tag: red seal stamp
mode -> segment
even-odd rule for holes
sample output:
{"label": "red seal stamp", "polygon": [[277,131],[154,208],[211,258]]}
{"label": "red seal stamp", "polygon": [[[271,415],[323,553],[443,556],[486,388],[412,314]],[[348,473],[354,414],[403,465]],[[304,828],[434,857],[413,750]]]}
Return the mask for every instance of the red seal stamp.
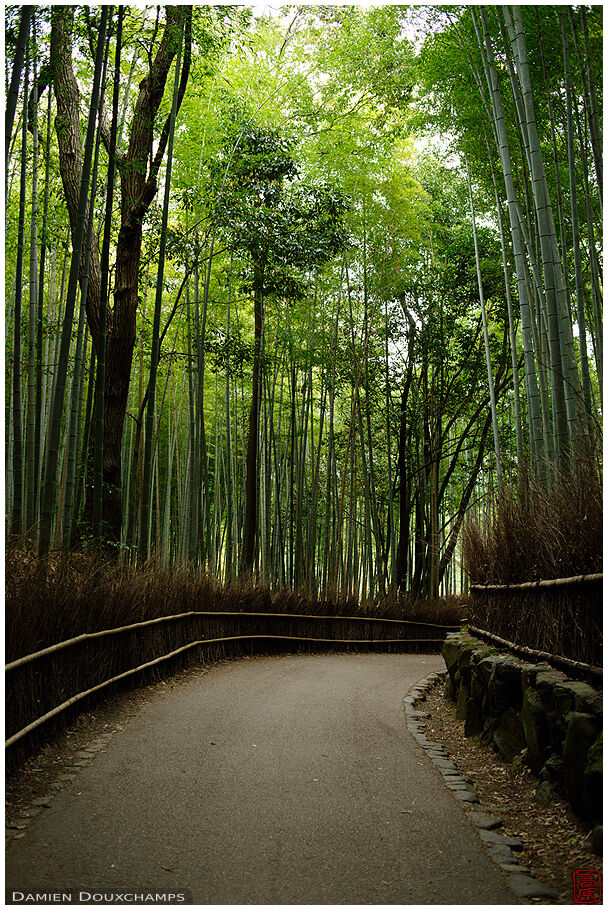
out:
{"label": "red seal stamp", "polygon": [[601,876],[599,870],[589,869],[580,869],[573,872],[573,892],[574,902],[580,904],[600,904],[602,899],[601,890]]}

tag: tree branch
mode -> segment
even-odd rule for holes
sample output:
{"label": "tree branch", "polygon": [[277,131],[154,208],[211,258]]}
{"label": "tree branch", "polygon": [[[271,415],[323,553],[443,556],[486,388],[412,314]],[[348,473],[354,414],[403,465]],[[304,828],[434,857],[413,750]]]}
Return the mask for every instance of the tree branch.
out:
{"label": "tree branch", "polygon": [[[184,65],[187,80],[191,50],[191,24],[192,7],[167,6],[165,26],[160,44],[147,76],[141,81],[130,133],[129,145],[121,168],[123,229],[135,230],[145,215],[157,191],[156,177],[162,156],[154,170],[158,152],[148,176],[148,163],[152,154],[154,124],[162,100],[169,71],[177,50],[182,17],[186,15],[188,67],[185,54]],[[164,155],[166,142],[165,138],[162,150]]]}
{"label": "tree branch", "polygon": [[[170,114],[166,119],[162,129],[156,154],[152,163],[146,185],[134,212],[135,217],[142,217],[157,192],[157,178],[164,155],[169,135],[170,125]],[[186,7],[186,15],[184,41],[185,45],[184,58],[178,93],[177,112],[179,112],[185,93],[189,76],[191,63],[192,27],[192,7]]]}

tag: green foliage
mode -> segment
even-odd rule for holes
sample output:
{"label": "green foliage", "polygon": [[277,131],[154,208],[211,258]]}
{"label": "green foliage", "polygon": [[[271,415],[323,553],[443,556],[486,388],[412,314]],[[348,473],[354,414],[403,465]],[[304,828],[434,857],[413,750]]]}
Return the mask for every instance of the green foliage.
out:
{"label": "green foliage", "polygon": [[[233,115],[227,131],[222,155],[211,170],[216,196],[213,215],[215,224],[222,231],[229,249],[237,255],[245,252],[251,266],[263,273],[264,290],[266,294],[279,293],[290,300],[300,297],[305,293],[304,272],[321,265],[344,248],[346,241],[344,222],[347,202],[339,191],[325,185],[310,186],[298,181],[298,169],[292,155],[290,143],[275,130],[254,125],[251,121]],[[253,287],[245,282],[245,289]]]}

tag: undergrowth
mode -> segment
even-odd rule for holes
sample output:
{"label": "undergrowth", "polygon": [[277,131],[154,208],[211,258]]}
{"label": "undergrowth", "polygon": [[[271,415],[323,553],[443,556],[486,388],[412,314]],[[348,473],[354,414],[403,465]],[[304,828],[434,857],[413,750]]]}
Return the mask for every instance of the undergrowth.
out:
{"label": "undergrowth", "polygon": [[473,520],[467,521],[463,534],[463,555],[466,569],[473,584],[506,584],[602,572],[602,524],[603,518],[601,482],[596,468],[583,460],[575,472],[560,477],[550,490],[533,480],[527,480],[521,489],[509,487],[496,497],[492,508],[481,523]]}

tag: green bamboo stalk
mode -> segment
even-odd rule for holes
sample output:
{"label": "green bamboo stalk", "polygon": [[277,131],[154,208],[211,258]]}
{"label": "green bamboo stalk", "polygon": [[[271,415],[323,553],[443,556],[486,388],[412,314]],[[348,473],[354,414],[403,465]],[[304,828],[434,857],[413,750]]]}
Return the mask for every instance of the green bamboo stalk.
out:
{"label": "green bamboo stalk", "polygon": [[577,308],[577,320],[579,328],[579,338],[583,396],[588,415],[592,413],[591,392],[591,385],[588,361],[583,278],[582,271],[576,178],[572,108],[572,88],[569,53],[569,45],[567,27],[567,12],[562,8],[561,13],[562,45],[563,51],[566,100],[566,130],[570,195],[570,207],[572,231],[572,242],[574,257],[575,284]]}
{"label": "green bamboo stalk", "polygon": [[547,452],[543,440],[542,419],[534,353],[532,322],[532,315],[527,283],[524,251],[518,213],[519,210],[513,177],[510,151],[501,96],[490,37],[485,7],[481,7],[481,24],[483,31],[483,38],[475,17],[472,13],[480,47],[486,46],[487,64],[485,68],[494,119],[495,131],[505,186],[520,308],[524,354],[524,364],[533,469],[542,480],[546,475],[546,466]]}
{"label": "green bamboo stalk", "polygon": [[511,294],[508,263],[502,212],[494,168],[492,166],[491,171],[495,194],[496,205],[505,287],[511,356],[511,363],[513,379],[514,407],[514,422],[515,426],[518,472],[518,477],[523,478],[524,466],[524,457],[519,382],[519,373],[515,323]]}
{"label": "green bamboo stalk", "polygon": [[36,466],[35,426],[36,422],[36,393],[37,327],[38,305],[37,299],[38,285],[38,234],[37,230],[38,212],[38,171],[39,151],[37,73],[36,66],[36,34],[35,19],[32,23],[32,88],[28,105],[28,111],[31,116],[32,134],[32,168],[29,276],[28,359],[27,417],[26,440],[25,491],[25,532],[32,535],[36,521],[36,489],[37,485]]}
{"label": "green bamboo stalk", "polygon": [[544,290],[546,296],[550,351],[550,374],[552,393],[552,407],[557,447],[556,456],[559,469],[565,470],[568,464],[571,441],[568,424],[567,395],[570,402],[570,389],[565,383],[563,322],[560,311],[560,288],[556,278],[554,239],[555,229],[537,126],[534,99],[521,13],[517,7],[512,8],[513,20],[507,6],[502,8],[518,65],[517,73],[521,88],[525,118],[522,124],[524,140],[528,146],[534,199],[538,221],[543,266]]}
{"label": "green bamboo stalk", "polygon": [[[30,27],[30,23],[36,7],[23,5],[21,9],[20,23],[10,83],[7,93],[5,119],[5,158],[6,180],[8,180],[10,154],[10,148],[14,119],[17,106],[21,73],[23,68]],[[24,81],[24,93],[27,101],[27,66]],[[27,105],[24,105],[24,111],[27,111]],[[27,120],[27,115],[23,118]]]}
{"label": "green bamboo stalk", "polygon": [[45,152],[45,183],[41,242],[37,299],[36,330],[36,383],[35,394],[36,398],[35,409],[35,509],[37,517],[40,503],[40,492],[42,461],[42,416],[44,405],[43,382],[43,333],[44,299],[46,254],[48,243],[47,233],[48,229],[48,215],[50,187],[51,127],[51,116],[52,94],[49,89],[48,95]]}
{"label": "green bamboo stalk", "polygon": [[225,423],[226,445],[226,525],[225,566],[225,584],[231,584],[233,576],[233,495],[232,437],[230,409],[230,334],[231,330],[230,317],[232,282],[232,257],[231,259],[228,283],[227,312],[226,317],[226,352],[225,375]]}
{"label": "green bamboo stalk", "polygon": [[180,25],[179,42],[176,60],[173,96],[168,144],[164,199],[161,226],[161,233],[153,324],[152,345],[146,419],[144,458],[144,472],[140,530],[140,545],[139,558],[144,562],[148,557],[151,528],[152,472],[155,403],[156,395],[156,382],[159,358],[160,319],[162,302],[168,216],[173,158],[173,147],[181,64],[184,24],[183,17]]}
{"label": "green bamboo stalk", "polygon": [[577,131],[581,150],[580,157],[583,173],[588,253],[589,260],[593,321],[595,344],[596,366],[601,401],[603,404],[603,331],[601,283],[601,274],[595,241],[594,230],[594,222],[589,189],[589,175],[586,157],[587,151],[577,109],[576,112]]}
{"label": "green bamboo stalk", "polygon": [[581,50],[574,10],[569,8],[569,15],[572,33],[574,38],[574,45],[578,56],[583,92],[583,101],[589,124],[589,129],[591,140],[591,145],[601,205],[603,201],[603,173],[602,144],[598,113],[598,107],[595,88],[595,82],[591,69],[591,57],[588,42],[588,25],[585,7],[581,7],[580,12],[583,25],[583,46]]}
{"label": "green bamboo stalk", "polygon": [[488,323],[483,288],[477,234],[475,213],[470,172],[468,161],[465,157],[466,173],[473,233],[478,289],[482,318],[485,354],[492,421],[498,491],[502,491],[502,468],[497,416],[494,389],[494,382],[489,343]]}
{"label": "green bamboo stalk", "polygon": [[25,54],[24,87],[20,182],[17,255],[15,285],[12,386],[13,404],[13,499],[11,521],[11,534],[18,536],[22,534],[23,484],[23,441],[21,375],[21,337],[24,247],[26,186],[27,146],[28,77],[29,69],[29,55],[27,47]]}

